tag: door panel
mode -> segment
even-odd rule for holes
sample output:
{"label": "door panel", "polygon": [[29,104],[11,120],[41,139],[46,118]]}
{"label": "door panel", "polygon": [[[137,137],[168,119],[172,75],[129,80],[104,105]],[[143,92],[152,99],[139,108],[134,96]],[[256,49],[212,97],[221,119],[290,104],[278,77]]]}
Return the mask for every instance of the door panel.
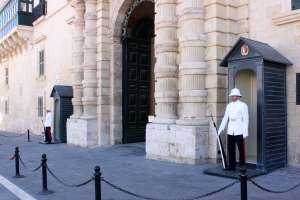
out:
{"label": "door panel", "polygon": [[123,47],[123,91],[123,143],[141,142],[145,142],[145,134],[146,124],[148,123],[149,107],[150,78],[150,49],[150,27],[151,21],[147,19],[143,21],[137,22],[137,26],[133,31],[132,35],[136,37],[126,38]]}

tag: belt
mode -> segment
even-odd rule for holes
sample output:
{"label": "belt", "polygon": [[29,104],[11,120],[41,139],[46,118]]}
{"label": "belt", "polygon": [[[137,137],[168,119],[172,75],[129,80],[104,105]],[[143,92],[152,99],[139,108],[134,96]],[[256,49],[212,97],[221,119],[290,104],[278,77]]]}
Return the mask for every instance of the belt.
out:
{"label": "belt", "polygon": [[235,122],[237,120],[233,118],[230,118],[230,119],[231,122]]}

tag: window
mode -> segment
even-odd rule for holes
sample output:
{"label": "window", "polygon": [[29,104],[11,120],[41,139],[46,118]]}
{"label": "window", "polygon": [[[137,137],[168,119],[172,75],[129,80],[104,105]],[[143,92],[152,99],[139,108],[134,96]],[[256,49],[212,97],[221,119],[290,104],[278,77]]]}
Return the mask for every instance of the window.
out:
{"label": "window", "polygon": [[41,96],[39,97],[38,98],[38,117],[43,117],[43,97]]}
{"label": "window", "polygon": [[295,10],[300,9],[300,0],[292,0],[292,10]]}
{"label": "window", "polygon": [[44,50],[40,50],[42,51],[39,51],[39,76],[44,76]]}
{"label": "window", "polygon": [[5,100],[5,114],[8,114],[8,100]]}
{"label": "window", "polygon": [[297,73],[296,76],[296,105],[300,105],[300,73]]}
{"label": "window", "polygon": [[22,96],[23,92],[22,86],[20,86],[20,96]]}
{"label": "window", "polygon": [[8,85],[8,68],[5,68],[5,85]]}

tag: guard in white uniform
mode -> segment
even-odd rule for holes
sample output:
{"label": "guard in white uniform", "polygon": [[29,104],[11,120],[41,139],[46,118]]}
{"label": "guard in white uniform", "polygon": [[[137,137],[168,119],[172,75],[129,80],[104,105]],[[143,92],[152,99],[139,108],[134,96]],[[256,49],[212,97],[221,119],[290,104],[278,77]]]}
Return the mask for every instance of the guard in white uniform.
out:
{"label": "guard in white uniform", "polygon": [[225,168],[224,171],[235,170],[236,163],[235,150],[235,145],[237,144],[239,152],[239,163],[240,167],[246,167],[245,162],[246,158],[245,151],[245,142],[244,138],[248,137],[248,126],[249,122],[248,107],[247,105],[238,99],[242,96],[237,88],[233,88],[229,96],[230,96],[232,102],[227,105],[224,117],[218,131],[218,136],[223,131],[229,119],[227,134],[228,141],[229,163],[229,167]]}
{"label": "guard in white uniform", "polygon": [[50,142],[51,144],[52,138],[51,134],[52,118],[51,109],[52,108],[48,107],[46,109],[47,114],[46,115],[46,119],[44,124],[45,128],[45,140],[44,142],[49,144]]}

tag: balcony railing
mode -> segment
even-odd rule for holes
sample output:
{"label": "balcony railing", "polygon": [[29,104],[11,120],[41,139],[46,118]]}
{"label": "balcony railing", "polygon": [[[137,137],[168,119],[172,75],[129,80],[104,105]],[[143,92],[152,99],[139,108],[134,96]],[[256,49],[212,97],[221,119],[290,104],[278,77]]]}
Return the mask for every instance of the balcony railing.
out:
{"label": "balcony railing", "polygon": [[0,39],[2,38],[11,30],[17,25],[32,26],[32,5],[33,1],[21,0],[7,0],[4,4],[0,9]]}
{"label": "balcony railing", "polygon": [[39,18],[44,15],[47,15],[47,1],[43,1],[39,3],[33,10],[33,22],[37,20]]}

